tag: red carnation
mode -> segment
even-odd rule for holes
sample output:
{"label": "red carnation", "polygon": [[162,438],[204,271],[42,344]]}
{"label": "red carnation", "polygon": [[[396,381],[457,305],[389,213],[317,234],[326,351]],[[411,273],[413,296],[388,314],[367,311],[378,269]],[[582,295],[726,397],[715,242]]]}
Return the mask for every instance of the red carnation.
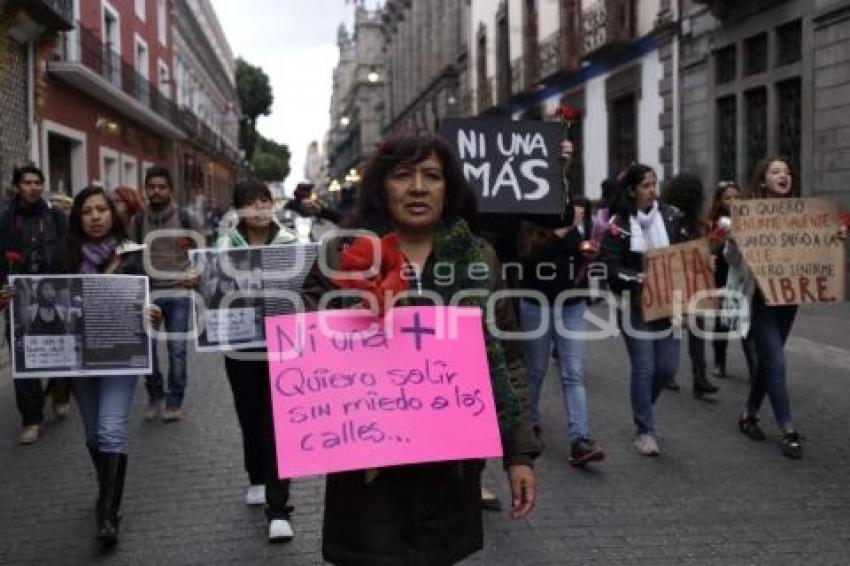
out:
{"label": "red carnation", "polygon": [[615,237],[619,237],[621,232],[620,228],[616,225],[615,224],[611,224],[609,225],[610,229],[610,233]]}
{"label": "red carnation", "polygon": [[[378,315],[381,316],[392,306],[395,296],[407,289],[408,283],[402,274],[405,264],[405,259],[399,248],[398,240],[396,234],[389,234],[378,241],[380,261],[379,271],[375,276],[369,277],[364,276],[353,279],[332,279],[339,288],[360,290],[364,296],[373,296],[378,307]],[[364,237],[356,239],[340,256],[340,270],[345,271],[366,273],[373,267],[375,240]],[[364,300],[364,305],[370,304],[368,300]]]}
{"label": "red carnation", "polygon": [[839,224],[844,227],[850,229],[850,212],[843,212],[839,213]]}
{"label": "red carnation", "polygon": [[571,124],[580,120],[581,118],[581,111],[574,107],[567,105],[559,105],[555,111],[554,116],[558,118],[563,122]]}
{"label": "red carnation", "polygon": [[23,257],[21,253],[14,250],[10,250],[5,253],[5,258],[7,262],[10,266],[14,264],[20,263],[23,261]]}

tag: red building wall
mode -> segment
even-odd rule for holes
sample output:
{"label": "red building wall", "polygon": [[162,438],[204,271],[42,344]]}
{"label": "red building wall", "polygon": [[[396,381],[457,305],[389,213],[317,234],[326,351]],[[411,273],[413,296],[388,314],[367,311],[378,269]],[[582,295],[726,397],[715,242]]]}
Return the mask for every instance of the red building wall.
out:
{"label": "red building wall", "polygon": [[148,76],[152,82],[158,85],[157,79],[158,75],[157,60],[164,62],[169,68],[169,76],[171,76],[172,57],[171,52],[171,27],[170,22],[171,0],[167,0],[166,5],[167,16],[166,35],[167,40],[164,46],[159,42],[158,29],[157,0],[145,0],[145,10],[146,16],[143,22],[135,13],[135,0],[80,0],[80,21],[81,25],[94,33],[103,40],[102,5],[108,5],[115,9],[119,14],[121,33],[121,56],[124,61],[135,66],[135,47],[134,38],[137,34],[148,46],[149,60]]}
{"label": "red building wall", "polygon": [[[58,125],[86,134],[86,183],[101,179],[101,148],[106,147],[122,155],[134,158],[137,164],[138,186],[142,187],[144,162],[168,166],[173,172],[176,167],[174,142],[123,115],[120,111],[81,91],[45,70],[43,80],[45,88],[44,103],[38,113],[42,123],[42,136],[46,135],[43,121],[48,120]],[[121,60],[132,68],[136,67],[135,36],[141,38],[148,47],[148,75],[151,86],[150,93],[160,92],[158,61],[168,66],[168,97],[173,99],[171,32],[171,0],[166,1],[166,43],[160,43],[158,29],[157,0],[146,0],[144,21],[136,15],[134,0],[79,0],[79,25],[102,41],[104,36],[103,23],[103,6],[109,6],[117,12],[120,28]],[[49,155],[42,155],[42,167],[48,169]],[[72,186],[74,192],[83,187]]]}

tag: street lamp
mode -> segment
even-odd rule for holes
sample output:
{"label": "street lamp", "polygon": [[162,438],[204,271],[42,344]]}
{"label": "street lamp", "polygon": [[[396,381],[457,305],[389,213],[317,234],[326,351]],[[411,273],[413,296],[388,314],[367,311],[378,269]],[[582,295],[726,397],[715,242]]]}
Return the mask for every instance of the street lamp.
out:
{"label": "street lamp", "polygon": [[340,126],[344,127],[348,126],[350,122],[350,118],[347,116],[342,116],[339,121]]}
{"label": "street lamp", "polygon": [[368,73],[367,78],[370,83],[376,83],[380,80],[380,76],[377,71],[373,69]]}
{"label": "street lamp", "polygon": [[346,183],[356,184],[360,182],[361,178],[358,172],[354,167],[348,173],[344,179]]}

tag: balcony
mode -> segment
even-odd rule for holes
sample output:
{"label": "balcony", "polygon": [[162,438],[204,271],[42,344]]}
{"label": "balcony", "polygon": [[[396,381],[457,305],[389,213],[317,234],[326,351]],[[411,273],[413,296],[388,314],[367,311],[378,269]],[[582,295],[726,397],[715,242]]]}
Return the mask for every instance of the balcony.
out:
{"label": "balcony", "polygon": [[636,38],[635,9],[635,0],[599,0],[582,12],[582,27],[583,49],[586,59],[591,60],[601,58],[625,46]]}
{"label": "balcony", "polygon": [[25,42],[36,38],[46,31],[65,31],[73,29],[74,25],[73,6],[73,0],[0,0],[0,10],[16,16],[7,29],[9,36],[21,42]]}
{"label": "balcony", "polygon": [[48,65],[48,69],[53,75],[102,102],[124,116],[137,122],[168,139],[175,140],[185,139],[186,135],[176,124],[176,109],[171,100],[162,95],[156,86],[120,57],[109,43],[105,43],[91,31],[78,26],[75,31],[64,34],[53,60]]}

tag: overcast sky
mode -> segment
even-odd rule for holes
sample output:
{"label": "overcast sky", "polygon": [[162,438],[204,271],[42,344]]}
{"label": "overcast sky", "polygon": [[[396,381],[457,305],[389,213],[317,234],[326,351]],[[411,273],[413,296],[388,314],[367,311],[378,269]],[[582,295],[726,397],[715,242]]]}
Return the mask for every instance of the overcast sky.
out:
{"label": "overcast sky", "polygon": [[258,130],[265,136],[288,145],[292,153],[291,172],[285,184],[291,189],[302,178],[306,149],[311,140],[321,141],[328,126],[333,67],[339,59],[336,41],[337,27],[344,21],[350,28],[354,7],[345,0],[211,0],[235,56],[262,67],[270,78],[274,96],[272,115],[259,118]]}

